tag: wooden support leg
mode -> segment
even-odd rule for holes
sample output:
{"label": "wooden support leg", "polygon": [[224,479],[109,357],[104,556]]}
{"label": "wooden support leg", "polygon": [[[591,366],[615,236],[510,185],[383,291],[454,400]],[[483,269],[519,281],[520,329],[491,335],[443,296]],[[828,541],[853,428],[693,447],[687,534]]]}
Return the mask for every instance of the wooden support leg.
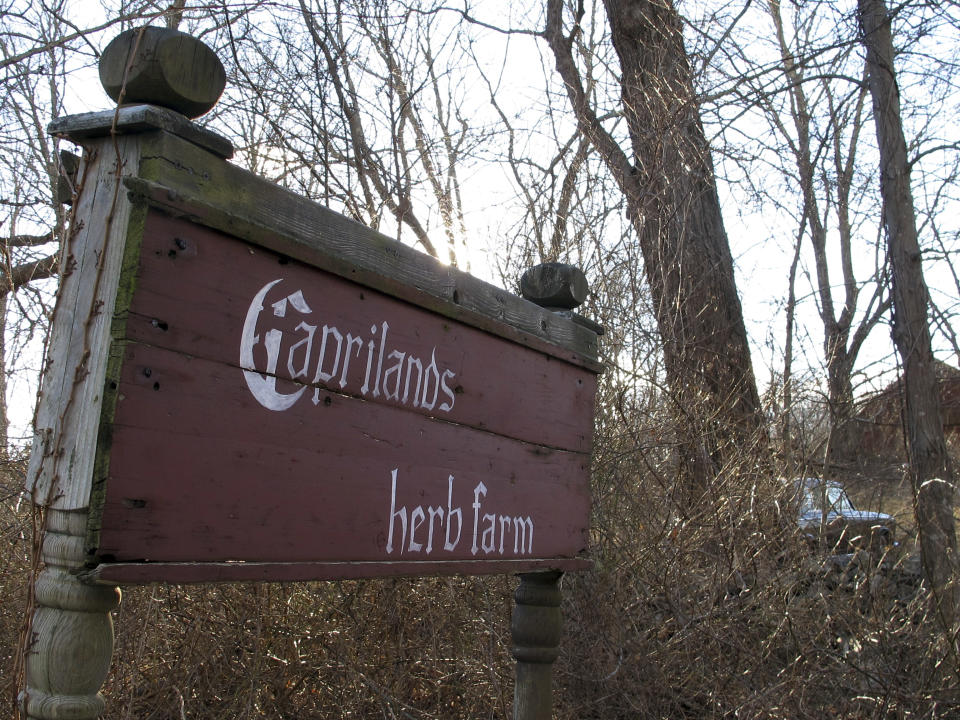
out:
{"label": "wooden support leg", "polygon": [[513,655],[516,660],[516,677],[514,707],[514,720],[550,720],[552,713],[552,664],[558,656],[562,629],[560,580],[562,576],[560,570],[520,574],[520,583],[515,593],[515,603],[511,626],[513,645]]}
{"label": "wooden support leg", "polygon": [[84,556],[83,547],[87,513],[49,510],[42,551],[45,567],[38,576],[35,587],[36,607],[33,618],[31,639],[26,662],[26,687],[20,697],[21,709],[26,717],[37,720],[93,720],[103,713],[104,701],[99,691],[109,669],[113,645],[113,629],[110,613],[119,603],[120,593],[117,587],[89,585],[80,582],[72,571],[81,566]]}

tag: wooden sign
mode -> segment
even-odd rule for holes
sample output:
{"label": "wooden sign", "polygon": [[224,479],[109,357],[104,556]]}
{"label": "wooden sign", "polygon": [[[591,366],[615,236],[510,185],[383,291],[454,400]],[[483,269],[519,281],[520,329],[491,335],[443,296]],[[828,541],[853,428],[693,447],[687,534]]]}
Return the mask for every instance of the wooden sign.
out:
{"label": "wooden sign", "polygon": [[48,346],[27,481],[32,500],[45,509],[40,543],[43,567],[34,585],[35,609],[24,634],[25,686],[19,701],[24,716],[96,719],[105,707],[97,690],[108,671],[113,638],[109,613],[119,603],[118,583],[329,579],[396,575],[520,572],[512,632],[517,669],[515,718],[550,717],[550,668],[559,643],[561,571],[587,567],[590,455],[599,327],[570,311],[586,296],[585,278],[548,263],[525,277],[537,305],[471,277],[227,162],[234,150],[229,142],[185,118],[206,110],[223,88],[223,73],[211,51],[174,29],[142,28],[125,31],[103,52],[101,74],[108,92],[154,103],[57,119],[49,131],[85,147],[72,188],[72,223],[62,254],[60,283]]}
{"label": "wooden sign", "polygon": [[115,581],[335,577],[398,574],[501,572],[509,568],[583,566],[589,515],[589,467],[595,375],[586,369],[201,226],[151,210],[146,219],[122,351],[106,476],[91,501],[92,545],[100,579]]}
{"label": "wooden sign", "polygon": [[[84,520],[84,576],[98,582],[327,579],[398,574],[485,573],[584,568],[589,522],[589,471],[596,376],[596,327],[569,312],[553,313],[447,266],[224,161],[223,140],[158,107],[132,106],[113,113],[68,118],[62,131],[74,139],[100,144],[87,158],[80,182],[95,190],[81,194],[74,208],[83,221],[74,233],[53,331],[30,471],[30,490],[37,502]],[[113,145],[105,133],[113,126],[130,132]]]}

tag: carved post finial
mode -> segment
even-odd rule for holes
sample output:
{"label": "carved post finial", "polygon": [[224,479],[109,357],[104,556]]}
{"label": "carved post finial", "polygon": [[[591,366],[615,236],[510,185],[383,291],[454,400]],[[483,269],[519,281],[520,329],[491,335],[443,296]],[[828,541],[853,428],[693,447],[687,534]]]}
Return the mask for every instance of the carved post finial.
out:
{"label": "carved post finial", "polygon": [[524,298],[544,308],[560,310],[571,310],[582,304],[588,295],[589,287],[584,273],[576,266],[555,262],[550,262],[534,266],[526,271],[521,278],[520,289]]}
{"label": "carved post finial", "polygon": [[109,96],[120,104],[142,103],[162,106],[176,111],[190,118],[195,118],[209,111],[217,102],[225,87],[226,77],[224,67],[215,53],[199,39],[171,28],[149,26],[125,31],[111,41],[101,55],[99,69],[101,83]]}

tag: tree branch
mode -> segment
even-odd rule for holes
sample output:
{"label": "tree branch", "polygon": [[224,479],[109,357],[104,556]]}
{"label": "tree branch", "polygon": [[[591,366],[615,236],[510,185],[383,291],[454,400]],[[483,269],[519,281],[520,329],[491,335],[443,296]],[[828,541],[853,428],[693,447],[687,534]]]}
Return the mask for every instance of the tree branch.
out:
{"label": "tree branch", "polygon": [[[562,16],[564,0],[548,0],[546,26],[543,34],[555,57],[556,67],[564,82],[580,130],[591,142],[601,155],[629,202],[638,197],[640,190],[635,181],[631,181],[633,167],[628,157],[612,136],[605,130],[589,102],[573,57],[572,49],[573,34],[564,37]],[[582,2],[578,9],[577,28],[583,13]]]}
{"label": "tree branch", "polygon": [[26,234],[18,235],[8,238],[3,238],[0,242],[10,248],[36,247],[55,242],[55,238],[52,232],[44,235],[32,235]]}
{"label": "tree branch", "polygon": [[59,254],[52,254],[38,260],[18,265],[11,268],[0,270],[0,295],[6,295],[31,282],[52,277],[57,274]]}

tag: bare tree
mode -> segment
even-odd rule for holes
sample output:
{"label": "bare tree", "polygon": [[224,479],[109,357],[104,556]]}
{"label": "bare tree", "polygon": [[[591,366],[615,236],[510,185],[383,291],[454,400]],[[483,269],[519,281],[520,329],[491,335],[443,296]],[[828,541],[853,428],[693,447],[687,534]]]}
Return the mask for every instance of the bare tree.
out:
{"label": "bare tree", "polygon": [[883,200],[883,212],[893,276],[894,338],[904,369],[905,399],[905,422],[910,462],[909,472],[914,492],[923,563],[933,588],[937,611],[950,640],[956,642],[955,629],[960,601],[957,583],[957,549],[954,515],[954,476],[944,440],[939,391],[930,338],[929,295],[924,278],[910,179],[910,167],[901,117],[890,17],[884,0],[858,0],[858,10],[866,56],[880,158],[880,181]]}
{"label": "bare tree", "polygon": [[684,49],[680,17],[670,0],[605,0],[606,15],[620,66],[620,90],[631,150],[629,155],[604,126],[586,91],[573,51],[575,38],[582,32],[583,2],[576,4],[569,24],[565,22],[563,0],[548,0],[545,35],[564,81],[580,131],[594,144],[626,198],[627,213],[639,241],[663,347],[667,381],[681,426],[681,463],[688,478],[683,506],[692,507],[710,491],[712,480],[747,452],[756,451],[763,442],[764,430],[729,247],[723,225],[711,158],[699,117],[690,66]]}
{"label": "bare tree", "polygon": [[237,99],[219,110],[224,117],[239,114],[246,119],[242,127],[257,130],[240,159],[258,165],[258,170],[282,183],[329,204],[370,225],[412,240],[429,254],[455,264],[466,259],[467,226],[460,173],[471,160],[486,130],[468,107],[461,65],[467,58],[462,30],[431,3],[358,2],[327,4],[303,0],[287,12],[223,22],[226,48],[233,60],[230,69]]}
{"label": "bare tree", "polygon": [[0,228],[0,449],[5,450],[8,442],[9,420],[7,401],[7,377],[32,365],[35,371],[39,362],[31,360],[26,349],[32,340],[42,339],[54,286],[40,282],[56,275],[59,259],[58,245],[64,229],[64,211],[54,200],[58,193],[60,161],[56,142],[45,133],[46,124],[60,112],[65,69],[63,46],[57,42],[67,28],[62,21],[63,4],[62,0],[45,9],[16,7],[9,3],[4,13],[9,19],[0,37],[0,55],[3,65],[2,92],[0,96]]}
{"label": "bare tree", "polygon": [[[827,378],[830,427],[825,456],[826,470],[851,456],[853,445],[854,388],[852,375],[861,347],[888,310],[891,301],[884,297],[883,263],[866,269],[867,284],[859,280],[855,271],[854,242],[860,220],[857,211],[865,196],[865,184],[858,170],[860,135],[865,120],[864,103],[867,91],[865,79],[845,76],[852,47],[844,44],[826,58],[822,48],[810,44],[808,24],[814,21],[815,11],[804,17],[794,13],[799,25],[792,34],[801,47],[795,50],[789,42],[779,0],[770,0],[769,8],[781,61],[780,66],[789,103],[787,110],[773,105],[770,93],[757,94],[770,124],[787,144],[794,159],[800,195],[799,227],[806,230],[813,251],[819,314],[823,324],[823,348]],[[843,298],[838,311],[829,257],[831,246],[838,251]],[[872,287],[865,308],[858,308],[862,289]]]}

